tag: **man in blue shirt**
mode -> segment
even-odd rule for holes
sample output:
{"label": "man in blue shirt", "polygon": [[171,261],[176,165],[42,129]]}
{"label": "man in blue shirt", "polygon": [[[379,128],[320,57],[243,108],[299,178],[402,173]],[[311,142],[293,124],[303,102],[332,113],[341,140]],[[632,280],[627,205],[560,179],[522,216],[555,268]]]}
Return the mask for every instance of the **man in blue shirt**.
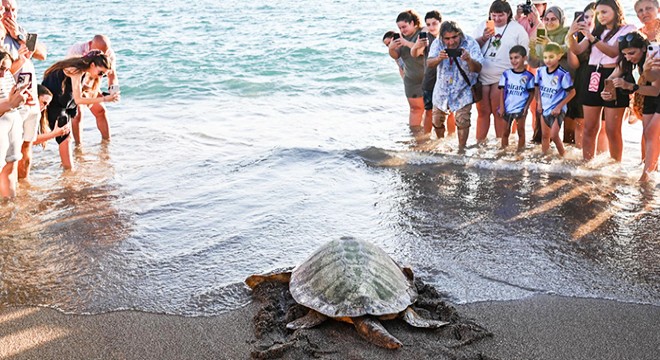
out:
{"label": "man in blue shirt", "polygon": [[433,93],[433,126],[443,128],[445,120],[450,112],[454,112],[455,116],[459,143],[459,152],[465,148],[469,132],[472,105],[474,101],[470,87],[477,82],[478,74],[482,67],[483,57],[478,43],[471,37],[466,35],[454,21],[445,21],[440,27],[440,37],[433,42],[430,49],[427,61],[428,67],[437,66],[437,79]]}

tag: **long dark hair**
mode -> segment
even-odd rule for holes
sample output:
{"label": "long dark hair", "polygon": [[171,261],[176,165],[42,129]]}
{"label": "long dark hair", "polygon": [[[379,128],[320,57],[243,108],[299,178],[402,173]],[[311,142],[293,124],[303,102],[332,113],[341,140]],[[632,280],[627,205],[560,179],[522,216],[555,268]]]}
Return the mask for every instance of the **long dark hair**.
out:
{"label": "long dark hair", "polygon": [[[637,31],[633,31],[625,35],[623,40],[619,41],[619,54],[617,64],[624,74],[631,74],[635,67],[638,67],[640,74],[643,72],[646,56],[645,54],[649,45],[649,41],[642,34]],[[641,49],[644,54],[638,64],[634,64],[627,60],[622,51],[629,48],[636,48]]]}
{"label": "long dark hair", "polygon": [[[598,0],[595,5],[603,5],[608,6],[612,8],[615,14],[615,23],[612,29],[605,38],[601,39],[601,40],[606,42],[610,40],[618,31],[625,23],[625,19],[622,8],[618,0]],[[597,20],[597,13],[595,16],[595,27],[592,33],[593,36],[599,38],[607,28]]]}
{"label": "long dark hair", "polygon": [[[65,71],[65,75],[69,76],[75,74],[79,74],[88,70],[91,66],[93,64],[98,67],[102,67],[112,71],[112,65],[107,56],[101,51],[97,50],[93,50],[83,56],[73,57],[58,61],[49,67],[44,73],[44,78],[50,74],[61,70]],[[91,85],[92,90],[97,91],[100,83],[100,79],[95,79]],[[61,89],[65,88],[64,81]]]}
{"label": "long dark hair", "polygon": [[[49,131],[49,127],[47,106],[41,113],[41,119],[40,123],[39,128],[41,134],[45,134]],[[45,95],[53,96],[52,92],[45,86],[39,83],[37,86],[38,97]],[[41,147],[46,148],[46,142],[43,142]]]}

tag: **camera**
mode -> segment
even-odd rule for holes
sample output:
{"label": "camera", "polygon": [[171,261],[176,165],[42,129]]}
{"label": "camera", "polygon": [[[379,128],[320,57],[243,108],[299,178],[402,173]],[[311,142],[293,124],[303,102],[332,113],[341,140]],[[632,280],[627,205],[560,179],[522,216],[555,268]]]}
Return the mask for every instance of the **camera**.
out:
{"label": "camera", "polygon": [[460,57],[462,54],[463,53],[463,49],[462,48],[452,49],[447,48],[445,51],[449,57],[456,58]]}
{"label": "camera", "polygon": [[521,8],[524,15],[528,15],[533,12],[532,7],[533,6],[531,0],[527,0],[525,4],[520,5]]}

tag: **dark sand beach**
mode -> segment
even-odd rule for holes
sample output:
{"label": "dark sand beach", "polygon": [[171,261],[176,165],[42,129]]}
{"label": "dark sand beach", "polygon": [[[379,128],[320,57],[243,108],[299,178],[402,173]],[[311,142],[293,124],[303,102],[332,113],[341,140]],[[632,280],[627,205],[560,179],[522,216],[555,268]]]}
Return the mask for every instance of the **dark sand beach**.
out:
{"label": "dark sand beach", "polygon": [[[660,340],[660,307],[623,303],[605,300],[572,298],[552,296],[538,296],[528,299],[504,302],[489,302],[455,306],[459,315],[487,329],[492,335],[464,345],[444,332],[413,329],[396,319],[385,324],[389,331],[404,343],[404,347],[396,351],[381,349],[366,342],[346,323],[330,322],[313,329],[300,331],[296,336],[297,345],[314,350],[303,356],[307,358],[348,359],[634,359],[657,359]],[[126,311],[97,315],[66,315],[51,309],[32,307],[13,307],[0,310],[0,358],[5,359],[249,359],[258,346],[253,319],[263,305],[257,302],[240,309],[214,317],[185,317]],[[282,358],[300,358],[303,351],[294,347],[281,352]]]}

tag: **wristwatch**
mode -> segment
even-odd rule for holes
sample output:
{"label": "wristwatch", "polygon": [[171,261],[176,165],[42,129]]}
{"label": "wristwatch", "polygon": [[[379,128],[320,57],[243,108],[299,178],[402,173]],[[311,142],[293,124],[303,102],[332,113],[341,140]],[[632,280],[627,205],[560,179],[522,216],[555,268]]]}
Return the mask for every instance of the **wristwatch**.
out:
{"label": "wristwatch", "polygon": [[632,93],[634,93],[638,91],[640,87],[638,84],[634,84],[632,89]]}
{"label": "wristwatch", "polygon": [[596,38],[595,36],[593,41],[589,41],[590,44],[592,45],[600,41],[601,40],[597,37]]}

